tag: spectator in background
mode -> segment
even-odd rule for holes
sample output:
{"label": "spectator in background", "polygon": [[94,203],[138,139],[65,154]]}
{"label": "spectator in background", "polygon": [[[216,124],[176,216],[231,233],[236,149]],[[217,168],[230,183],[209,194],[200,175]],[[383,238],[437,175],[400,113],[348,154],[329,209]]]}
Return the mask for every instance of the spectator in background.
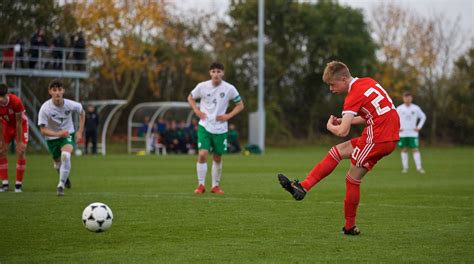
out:
{"label": "spectator in background", "polygon": [[149,116],[145,116],[141,125],[138,129],[138,131],[137,136],[141,138],[145,136],[147,132],[149,126],[150,118]]}
{"label": "spectator in background", "polygon": [[92,144],[92,154],[97,154],[97,140],[98,132],[99,120],[99,116],[94,106],[90,104],[87,108],[86,114],[85,125],[85,154],[88,154],[89,142],[93,143]]}
{"label": "spectator in background", "polygon": [[157,131],[160,135],[164,135],[167,129],[167,124],[163,117],[159,117],[157,123],[156,122]]}
{"label": "spectator in background", "polygon": [[187,130],[188,130],[188,148],[188,154],[196,154],[197,150],[197,138],[198,124],[198,120],[195,118],[193,118],[190,123]]}
{"label": "spectator in background", "polygon": [[231,153],[240,153],[241,151],[241,146],[238,139],[239,135],[236,129],[236,128],[235,124],[229,124],[228,137],[227,136],[228,152]]}
{"label": "spectator in background", "polygon": [[86,44],[85,39],[82,32],[78,32],[77,36],[75,39],[74,43],[73,48],[76,49],[73,53],[74,60],[76,60],[76,70],[85,70],[86,51],[85,53]]}
{"label": "spectator in background", "polygon": [[178,149],[179,153],[187,153],[188,151],[188,143],[189,139],[188,130],[186,126],[186,122],[183,120],[184,121],[180,121],[177,126],[178,140]]}
{"label": "spectator in background", "polygon": [[167,152],[170,153],[179,153],[179,142],[180,144],[179,138],[177,125],[175,120],[171,120],[168,128],[164,136],[164,140],[167,148]]}
{"label": "spectator in background", "polygon": [[54,61],[53,66],[54,69],[61,69],[64,50],[60,50],[66,47],[66,40],[64,34],[65,33],[57,33],[52,43],[55,49],[53,51],[53,57]]}
{"label": "spectator in background", "polygon": [[46,41],[44,30],[42,29],[38,29],[38,30],[33,36],[31,39],[30,43],[32,47],[31,46],[30,51],[31,59],[29,63],[30,68],[35,68],[36,64],[37,63],[39,59],[39,55],[40,51],[39,48],[48,46],[47,39]]}
{"label": "spectator in background", "polygon": [[[155,151],[155,136],[154,134],[156,130],[154,126],[150,122],[150,118],[149,116],[145,116],[143,122],[139,128],[138,130],[138,134],[137,136],[141,138],[145,138],[146,150],[147,154]],[[150,127],[151,131],[150,129],[150,135],[147,137],[148,130]]]}

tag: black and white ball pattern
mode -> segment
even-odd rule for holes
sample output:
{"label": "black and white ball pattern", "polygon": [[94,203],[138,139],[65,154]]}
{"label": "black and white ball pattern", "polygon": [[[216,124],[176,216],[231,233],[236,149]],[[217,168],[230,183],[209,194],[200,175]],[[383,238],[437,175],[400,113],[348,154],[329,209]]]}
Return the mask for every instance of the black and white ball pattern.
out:
{"label": "black and white ball pattern", "polygon": [[101,232],[105,231],[111,227],[113,218],[113,214],[111,209],[104,203],[97,202],[89,205],[84,209],[82,216],[83,223],[86,229],[93,232]]}

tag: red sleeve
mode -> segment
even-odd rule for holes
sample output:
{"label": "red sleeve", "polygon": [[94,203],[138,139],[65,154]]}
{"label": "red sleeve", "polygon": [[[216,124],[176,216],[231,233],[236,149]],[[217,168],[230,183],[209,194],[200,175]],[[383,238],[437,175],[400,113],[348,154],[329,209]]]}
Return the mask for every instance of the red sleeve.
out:
{"label": "red sleeve", "polygon": [[342,114],[343,115],[347,113],[350,113],[354,115],[357,115],[363,104],[364,98],[364,96],[363,96],[356,91],[352,90],[346,97],[344,103]]}
{"label": "red sleeve", "polygon": [[24,112],[25,110],[24,106],[21,101],[17,96],[11,96],[12,102],[11,100],[12,105],[12,109],[13,109],[15,113]]}

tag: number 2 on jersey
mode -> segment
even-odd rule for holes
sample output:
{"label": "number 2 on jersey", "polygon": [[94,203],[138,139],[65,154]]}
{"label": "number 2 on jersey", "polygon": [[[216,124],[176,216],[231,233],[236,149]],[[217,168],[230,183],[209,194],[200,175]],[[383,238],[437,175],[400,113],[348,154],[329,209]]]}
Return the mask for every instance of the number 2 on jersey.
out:
{"label": "number 2 on jersey", "polygon": [[[376,86],[385,94],[383,95],[377,90],[371,87],[363,94],[367,97],[368,97],[373,93],[377,93],[377,97],[372,100],[371,102],[374,107],[375,107],[376,111],[379,116],[384,114],[388,112],[392,109],[395,109],[395,105],[394,107],[393,102],[387,93],[380,84],[376,84]],[[392,107],[386,106],[382,108],[380,105],[380,101],[381,101],[386,98],[390,103]]]}

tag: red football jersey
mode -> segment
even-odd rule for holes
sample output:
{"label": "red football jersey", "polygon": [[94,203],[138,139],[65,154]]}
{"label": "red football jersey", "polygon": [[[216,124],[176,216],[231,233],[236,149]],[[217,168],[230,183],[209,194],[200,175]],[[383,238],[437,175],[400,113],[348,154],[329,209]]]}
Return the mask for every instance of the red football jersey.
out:
{"label": "red football jersey", "polygon": [[3,124],[6,125],[15,127],[16,125],[16,118],[15,114],[18,113],[24,113],[25,109],[24,106],[21,101],[16,95],[12,94],[8,94],[9,100],[7,104],[5,105],[1,105],[0,103],[0,120],[1,118]]}
{"label": "red football jersey", "polygon": [[394,105],[388,94],[381,85],[371,78],[354,78],[354,79],[349,86],[349,90],[344,102],[343,114],[349,113],[360,116],[365,119],[367,125],[362,134],[361,137],[367,143],[377,143],[391,141],[399,141],[399,136],[400,122],[398,114]]}

